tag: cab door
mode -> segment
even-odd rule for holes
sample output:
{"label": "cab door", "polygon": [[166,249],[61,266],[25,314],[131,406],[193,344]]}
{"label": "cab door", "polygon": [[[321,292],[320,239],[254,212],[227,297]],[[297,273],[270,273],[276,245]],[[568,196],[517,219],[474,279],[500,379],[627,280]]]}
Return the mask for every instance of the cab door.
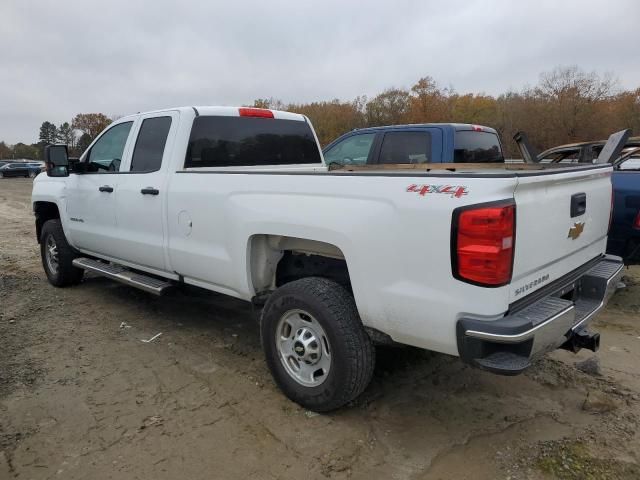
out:
{"label": "cab door", "polygon": [[149,269],[160,271],[170,271],[166,254],[166,230],[165,219],[169,164],[179,117],[179,113],[174,111],[142,115],[136,127],[130,160],[123,166],[124,172],[119,176],[118,191],[116,197],[117,235],[114,246],[116,256],[124,260]]}
{"label": "cab door", "polygon": [[89,253],[112,257],[116,252],[114,248],[116,237],[116,206],[115,197],[119,188],[120,166],[126,161],[131,149],[130,134],[135,121],[125,121],[113,125],[102,133],[81,158],[82,173],[71,173],[66,186],[66,211],[67,219],[65,230],[73,246]]}

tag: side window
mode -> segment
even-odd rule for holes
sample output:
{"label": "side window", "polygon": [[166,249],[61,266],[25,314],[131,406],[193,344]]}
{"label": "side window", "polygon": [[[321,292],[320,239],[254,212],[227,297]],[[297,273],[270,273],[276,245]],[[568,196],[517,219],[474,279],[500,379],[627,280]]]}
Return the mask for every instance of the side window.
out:
{"label": "side window", "polygon": [[118,171],[128,136],[133,122],[125,122],[112,127],[104,133],[92,147],[87,156],[88,168],[88,172],[97,172]]}
{"label": "side window", "polygon": [[349,137],[335,145],[324,154],[326,164],[329,165],[335,163],[342,165],[347,165],[351,164],[360,165],[366,164],[368,156],[372,146],[375,137],[375,133],[368,133],[366,134],[354,135]]}
{"label": "side window", "polygon": [[171,117],[157,117],[143,120],[138,136],[133,153],[130,171],[135,172],[152,172],[160,169],[167,139],[172,120]]}
{"label": "side window", "polygon": [[427,132],[409,131],[411,132],[389,132],[385,134],[380,153],[380,163],[387,164],[399,164],[426,163],[430,162],[431,146],[431,135]]}

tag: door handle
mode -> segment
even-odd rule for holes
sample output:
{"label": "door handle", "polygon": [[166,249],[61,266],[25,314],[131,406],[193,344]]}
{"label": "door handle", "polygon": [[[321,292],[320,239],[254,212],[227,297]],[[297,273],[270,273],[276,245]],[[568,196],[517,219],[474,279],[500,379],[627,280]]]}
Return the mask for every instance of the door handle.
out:
{"label": "door handle", "polygon": [[111,193],[114,191],[113,187],[106,185],[102,186],[100,186],[98,190],[101,192],[104,192]]}
{"label": "door handle", "polygon": [[159,194],[159,190],[155,188],[151,187],[149,187],[141,189],[141,193],[144,195],[157,195]]}

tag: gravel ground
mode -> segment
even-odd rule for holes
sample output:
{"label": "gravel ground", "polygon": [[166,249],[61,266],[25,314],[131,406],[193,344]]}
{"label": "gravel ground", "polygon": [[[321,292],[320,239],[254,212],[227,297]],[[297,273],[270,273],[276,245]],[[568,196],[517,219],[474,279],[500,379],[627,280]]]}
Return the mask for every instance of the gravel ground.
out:
{"label": "gravel ground", "polygon": [[[6,179],[0,183],[0,479],[80,478],[157,479],[251,478],[418,479],[598,479],[640,479],[640,348],[640,268],[627,269],[626,288],[619,291],[595,325],[603,335],[600,353],[556,351],[519,377],[500,377],[469,368],[455,358],[409,348],[380,350],[372,386],[353,404],[329,415],[315,415],[288,401],[275,387],[263,362],[255,314],[245,302],[185,287],[160,298],[91,275],[78,287],[58,290],[48,284],[42,271],[30,207],[31,180]],[[149,343],[141,342],[161,332],[161,336]]]}

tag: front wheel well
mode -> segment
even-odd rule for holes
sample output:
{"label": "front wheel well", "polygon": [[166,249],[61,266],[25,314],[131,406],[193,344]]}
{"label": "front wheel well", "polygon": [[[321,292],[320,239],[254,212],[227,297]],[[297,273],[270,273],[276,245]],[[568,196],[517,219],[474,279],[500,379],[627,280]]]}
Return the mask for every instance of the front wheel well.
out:
{"label": "front wheel well", "polygon": [[56,203],[50,202],[39,201],[34,203],[33,208],[34,213],[36,218],[36,236],[39,244],[43,225],[49,220],[56,219],[60,219],[60,213]]}

